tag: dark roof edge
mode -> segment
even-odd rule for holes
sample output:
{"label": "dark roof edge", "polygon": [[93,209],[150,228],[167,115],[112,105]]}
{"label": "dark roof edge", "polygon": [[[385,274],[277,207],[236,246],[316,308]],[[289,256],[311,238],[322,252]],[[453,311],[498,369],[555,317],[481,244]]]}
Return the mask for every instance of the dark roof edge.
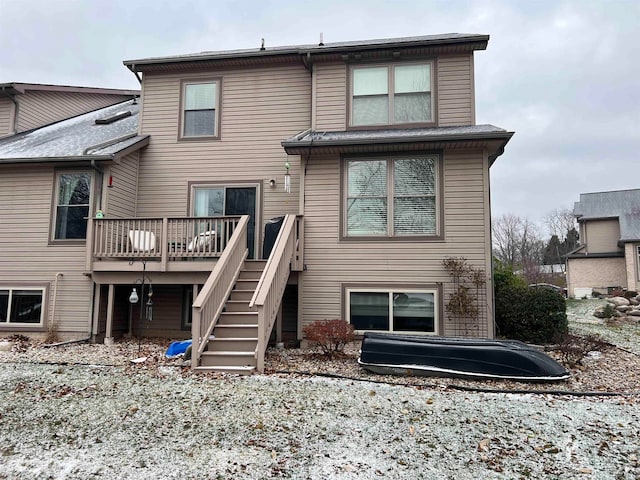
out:
{"label": "dark roof edge", "polygon": [[66,163],[77,162],[106,161],[110,161],[114,159],[115,154],[108,154],[106,155],[84,155],[60,157],[38,157],[16,158],[0,158],[0,165],[20,164],[31,163],[29,164],[38,163]]}
{"label": "dark roof edge", "polygon": [[[134,72],[137,66],[207,61],[214,60],[291,55],[306,55],[346,53],[354,51],[391,49],[396,48],[407,48],[421,46],[429,46],[474,43],[483,43],[482,48],[486,48],[489,38],[487,34],[466,34],[458,35],[453,34],[448,38],[444,35],[439,36],[409,37],[383,40],[385,39],[339,43],[321,45],[306,45],[260,49],[254,49],[223,51],[162,57],[156,57],[126,60],[122,63]],[[479,45],[476,49],[482,49]]]}
{"label": "dark roof edge", "polygon": [[600,258],[617,258],[625,256],[624,252],[609,252],[607,253],[602,253],[580,254],[572,254],[566,255],[566,259],[577,259]]}
{"label": "dark roof edge", "polygon": [[420,141],[427,142],[455,141],[460,140],[510,140],[515,132],[503,131],[505,132],[489,132],[454,134],[429,135],[410,137],[406,136],[386,137],[367,139],[330,140],[326,141],[316,139],[314,140],[285,140],[280,143],[284,148],[305,147],[310,148],[315,147],[357,145],[375,144],[398,143],[411,143]]}
{"label": "dark roof edge", "polygon": [[21,94],[28,90],[50,91],[74,93],[90,93],[114,95],[135,96],[140,96],[140,90],[119,89],[92,87],[73,86],[42,84],[38,84],[14,82],[9,82],[7,83],[0,83],[0,89],[12,89]]}

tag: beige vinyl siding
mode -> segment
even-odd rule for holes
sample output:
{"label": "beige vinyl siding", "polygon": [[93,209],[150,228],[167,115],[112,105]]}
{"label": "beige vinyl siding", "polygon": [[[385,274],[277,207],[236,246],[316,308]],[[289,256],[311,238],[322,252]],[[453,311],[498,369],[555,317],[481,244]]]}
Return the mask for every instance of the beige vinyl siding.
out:
{"label": "beige vinyl siding", "polygon": [[53,167],[31,167],[3,167],[0,171],[0,226],[0,244],[2,248],[0,262],[1,282],[7,284],[48,284],[49,297],[47,311],[50,318],[53,310],[52,305],[56,273],[60,273],[55,314],[61,333],[79,336],[88,334],[92,285],[91,279],[84,275],[85,249],[84,245],[53,246],[48,244],[51,214],[54,173]]}
{"label": "beige vinyl siding", "polygon": [[[445,240],[436,242],[384,241],[367,242],[339,241],[340,195],[340,160],[338,156],[314,156],[309,160],[305,184],[306,199],[305,212],[305,262],[307,269],[304,273],[304,325],[321,319],[340,318],[343,314],[341,302],[341,284],[437,284],[444,283],[444,298],[439,299],[440,305],[444,305],[452,291],[451,280],[440,263],[446,256],[459,257],[464,256],[472,265],[483,268],[489,276],[491,258],[487,256],[486,222],[488,222],[488,206],[485,200],[486,185],[484,171],[487,167],[482,151],[450,151],[444,153],[444,228]],[[477,335],[485,337],[493,336],[493,313],[487,312],[492,317],[478,329]],[[443,335],[460,333],[445,314]]]}
{"label": "beige vinyl siding", "polygon": [[[138,178],[138,151],[127,156],[122,159],[120,164],[115,164],[105,171],[104,181],[105,199],[103,211],[108,218],[117,218],[136,217],[136,211],[137,186]],[[112,178],[112,187],[107,187],[110,175]]]}
{"label": "beige vinyl siding", "polygon": [[319,64],[315,66],[316,97],[315,101],[316,115],[315,130],[322,131],[343,131],[346,129],[347,101],[347,66],[343,63],[338,64]]}
{"label": "beige vinyl siding", "polygon": [[[178,216],[188,214],[189,182],[258,183],[262,185],[262,220],[287,213],[298,213],[299,207],[298,199],[300,166],[299,157],[287,157],[282,148],[281,141],[310,127],[310,74],[301,66],[243,69],[215,72],[209,76],[201,74],[145,75],[143,126],[142,134],[150,134],[153,140],[141,154],[138,196],[138,216]],[[178,140],[181,80],[222,78],[220,140]],[[291,163],[291,194],[284,191],[284,165],[288,158]],[[276,179],[276,188],[269,188],[269,179]]]}
{"label": "beige vinyl siding", "polygon": [[618,219],[609,219],[607,220],[591,220],[584,223],[585,227],[585,242],[588,254],[601,253],[607,253],[616,252],[621,250],[618,246],[618,241],[620,238],[620,229]]}
{"label": "beige vinyl siding", "polygon": [[625,245],[625,262],[627,282],[627,290],[638,291],[640,287],[640,278],[638,270],[640,258],[639,260],[638,250],[639,244],[627,243]]}
{"label": "beige vinyl siding", "polygon": [[438,125],[442,127],[449,126],[471,125],[475,124],[474,113],[474,90],[473,67],[473,57],[470,53],[466,55],[439,57],[437,61],[437,71],[438,85],[437,89],[438,103]]}
{"label": "beige vinyl siding", "polygon": [[14,106],[13,102],[5,97],[0,97],[0,137],[9,134],[13,133]]}
{"label": "beige vinyl siding", "polygon": [[131,96],[119,95],[40,91],[33,91],[27,90],[25,93],[16,97],[19,103],[18,126],[19,131],[25,131],[95,110],[127,100]]}

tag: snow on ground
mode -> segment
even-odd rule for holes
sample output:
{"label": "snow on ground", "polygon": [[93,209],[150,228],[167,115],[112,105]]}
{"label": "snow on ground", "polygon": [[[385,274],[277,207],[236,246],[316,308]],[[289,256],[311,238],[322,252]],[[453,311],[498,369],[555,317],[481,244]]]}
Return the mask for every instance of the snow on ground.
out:
{"label": "snow on ground", "polygon": [[0,479],[79,479],[292,478],[307,479],[357,478],[430,479],[525,478],[563,478],[632,479],[640,477],[640,411],[634,398],[577,398],[509,394],[457,393],[362,382],[314,378],[283,378],[272,376],[205,378],[170,375],[153,377],[144,372],[127,374],[122,367],[107,367],[4,364],[0,370]]}
{"label": "snow on ground", "polygon": [[[534,394],[458,392],[428,385],[402,386],[362,381],[290,375],[257,375],[245,378],[185,374],[178,363],[129,365],[128,360],[140,354],[134,344],[107,347],[85,345],[0,354],[0,450],[0,479],[255,479],[278,478],[309,479],[518,479],[522,478],[595,479],[640,479],[640,398],[636,395],[605,397]],[[59,363],[65,358],[77,361],[77,352],[94,352],[89,363],[104,363],[99,365],[25,363],[30,354],[54,356]],[[577,313],[571,308],[571,323],[600,328],[602,322],[590,321],[590,306]],[[159,352],[143,350],[151,358]]]}

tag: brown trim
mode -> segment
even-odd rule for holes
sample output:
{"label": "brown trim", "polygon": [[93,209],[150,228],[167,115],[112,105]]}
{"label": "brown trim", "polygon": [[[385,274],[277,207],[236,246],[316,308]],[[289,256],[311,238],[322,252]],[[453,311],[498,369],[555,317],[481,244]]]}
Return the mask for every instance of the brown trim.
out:
{"label": "brown trim", "polygon": [[445,238],[444,205],[445,201],[444,178],[444,151],[440,150],[415,152],[416,157],[436,157],[436,215],[436,235],[411,235],[361,236],[348,236],[345,232],[346,184],[347,180],[345,169],[346,161],[353,159],[371,160],[378,158],[383,158],[388,160],[407,158],[407,155],[378,153],[366,154],[345,154],[340,156],[339,175],[340,186],[339,217],[339,242],[351,243],[356,242],[413,242],[417,243],[434,242],[443,242]]}
{"label": "brown trim", "polygon": [[0,289],[4,288],[11,289],[35,289],[42,290],[43,292],[41,312],[42,324],[34,324],[34,326],[29,326],[25,324],[20,324],[18,325],[7,322],[0,322],[0,330],[4,333],[8,331],[13,332],[45,332],[48,327],[49,304],[51,300],[49,297],[50,293],[49,292],[51,286],[51,282],[25,282],[14,282],[0,283]]}
{"label": "brown trim", "polygon": [[[423,128],[431,128],[439,126],[438,117],[438,78],[437,57],[426,57],[418,59],[413,58],[402,61],[390,61],[382,62],[378,61],[351,63],[346,64],[347,71],[346,106],[346,131],[374,130],[379,128],[390,129]],[[392,120],[393,110],[393,95],[395,94],[393,70],[396,66],[415,65],[423,65],[428,63],[431,67],[430,73],[431,89],[429,92],[431,95],[432,122],[426,122],[398,123],[393,123],[361,125],[351,125],[352,115],[353,85],[353,72],[355,68],[366,67],[387,67],[388,71],[388,90],[389,120]]]}
{"label": "brown trim", "polygon": [[[177,142],[217,141],[221,139],[222,101],[223,77],[194,77],[192,78],[183,78],[180,82],[178,118],[178,123]],[[205,84],[208,83],[217,83],[216,102],[215,135],[211,136],[185,136],[183,131],[185,87],[190,84]]]}
{"label": "brown trim", "polygon": [[[392,282],[359,282],[357,283],[340,283],[341,295],[341,315],[344,320],[350,323],[347,317],[347,290],[352,289],[365,289],[370,288],[376,290],[389,290],[387,291],[402,289],[427,290],[436,290],[436,306],[434,313],[437,311],[437,316],[435,320],[436,328],[435,335],[444,335],[444,290],[442,282],[430,283],[414,283]],[[424,334],[429,336],[429,333]]]}
{"label": "brown trim", "polygon": [[93,170],[82,168],[72,169],[74,168],[65,168],[55,167],[53,170],[53,180],[50,211],[48,246],[79,246],[86,245],[86,239],[55,239],[55,233],[57,209],[58,189],[58,182],[59,175],[67,173],[89,173],[91,181],[88,218],[91,218],[95,209],[96,198],[98,195],[96,188],[97,179]]}

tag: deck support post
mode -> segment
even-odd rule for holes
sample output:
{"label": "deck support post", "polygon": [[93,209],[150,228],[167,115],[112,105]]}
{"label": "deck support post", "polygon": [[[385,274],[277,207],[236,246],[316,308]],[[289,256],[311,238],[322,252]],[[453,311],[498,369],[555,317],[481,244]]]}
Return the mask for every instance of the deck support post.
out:
{"label": "deck support post", "polygon": [[112,345],[114,340],[112,331],[113,327],[114,304],[114,300],[115,294],[114,284],[109,284],[108,292],[107,309],[106,327],[104,343],[106,345]]}

